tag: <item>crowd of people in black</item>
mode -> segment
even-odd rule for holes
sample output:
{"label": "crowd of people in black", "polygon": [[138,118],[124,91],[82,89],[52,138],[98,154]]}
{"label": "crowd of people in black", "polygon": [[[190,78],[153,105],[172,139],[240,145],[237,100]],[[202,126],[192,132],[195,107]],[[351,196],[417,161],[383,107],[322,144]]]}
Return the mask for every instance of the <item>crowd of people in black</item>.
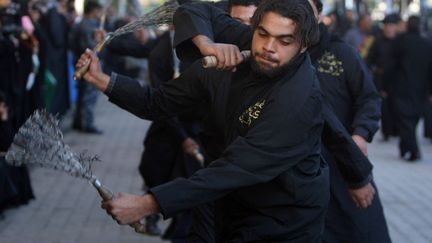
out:
{"label": "crowd of people in black", "polygon": [[[372,166],[367,157],[367,143],[371,142],[381,123],[381,131],[385,140],[392,136],[399,136],[400,157],[408,161],[420,160],[421,155],[416,136],[416,128],[420,118],[424,118],[425,136],[432,139],[432,43],[421,34],[421,22],[419,16],[411,16],[405,23],[398,14],[389,14],[377,25],[383,28],[376,34],[369,14],[358,16],[358,25],[354,24],[353,12],[348,10],[343,18],[333,14],[322,16],[322,1],[286,0],[232,0],[215,3],[186,3],[177,11],[173,25],[153,35],[145,30],[115,38],[98,57],[85,49],[91,49],[104,38],[105,31],[111,31],[131,20],[109,18],[101,27],[100,16],[109,10],[95,1],[86,1],[83,18],[76,15],[73,0],[35,1],[0,1],[0,12],[0,133],[0,210],[26,203],[34,197],[26,167],[13,168],[5,164],[4,156],[16,130],[35,109],[45,108],[54,114],[64,115],[70,107],[70,65],[75,62],[79,68],[85,58],[92,59],[92,65],[83,80],[77,80],[78,94],[72,128],[85,133],[102,134],[94,122],[94,109],[99,90],[103,91],[112,102],[136,115],[153,121],[144,141],[144,148],[139,168],[149,193],[143,199],[148,211],[138,216],[146,218],[146,230],[153,235],[162,234],[157,224],[161,214],[174,219],[164,236],[175,242],[219,242],[228,240],[302,242],[391,242],[378,193],[372,174]],[[275,70],[262,68],[278,62],[276,46],[293,48],[297,43],[299,47],[286,65]],[[129,66],[127,57],[144,58],[148,61],[148,85],[129,79],[142,77],[140,64]],[[219,61],[216,71],[203,71],[194,61],[204,55],[215,55]],[[239,64],[239,49],[256,51],[250,65],[239,65],[234,75],[230,70]],[[115,200],[102,206],[121,223],[133,223],[115,210]],[[287,20],[294,20],[296,30],[288,34],[276,27]],[[195,157],[198,152],[205,154],[206,164],[199,164]],[[280,116],[281,107],[293,111],[294,115]],[[174,197],[179,190],[185,194],[181,200]],[[278,44],[268,44],[274,36]],[[323,147],[319,148],[321,128]],[[268,196],[272,201],[258,199],[258,193],[260,198]],[[263,54],[257,48],[263,43]],[[267,110],[258,120],[264,106]],[[104,74],[99,71],[99,58]],[[316,105],[317,101],[324,104],[322,108]],[[283,89],[285,98],[278,96]],[[233,178],[225,178],[228,172]],[[266,78],[274,81],[261,82]]]}
{"label": "crowd of people in black", "polygon": [[432,92],[431,85],[431,60],[430,55],[432,50],[431,41],[422,30],[423,22],[419,16],[410,16],[405,22],[398,13],[387,14],[384,19],[374,26],[369,14],[360,15],[356,25],[354,25],[354,13],[348,9],[343,17],[336,17],[334,12],[327,16],[328,25],[332,30],[357,50],[373,74],[373,79],[382,99],[382,105],[381,130],[384,141],[388,141],[390,137],[399,137],[399,145],[400,157],[409,161],[415,161],[420,159],[421,155],[416,134],[416,129],[420,119],[424,119],[424,137],[432,140],[431,104],[431,96]]}
{"label": "crowd of people in black", "polygon": [[[77,16],[74,0],[21,0],[17,1],[3,0],[0,3],[0,145],[0,214],[3,218],[3,211],[27,203],[34,198],[27,167],[23,166],[18,168],[9,166],[5,162],[5,155],[13,139],[14,134],[30,115],[37,109],[45,109],[61,119],[70,111],[75,102],[75,110],[72,128],[85,134],[99,134],[103,132],[94,125],[94,107],[96,102],[97,94],[92,87],[81,80],[72,81],[73,63],[86,48],[93,48],[96,42],[100,41],[94,33],[96,29],[102,28],[99,24],[103,6],[96,1],[87,1],[83,16]],[[113,53],[108,50],[101,55],[114,57],[106,59],[105,69],[115,71],[136,77],[136,68],[130,68],[124,56],[115,57]],[[103,27],[109,31],[127,23],[131,18],[114,19],[115,13],[109,8],[104,11],[108,13],[107,18]],[[136,43],[146,42],[148,38],[139,38],[139,33],[125,38],[134,39]]]}

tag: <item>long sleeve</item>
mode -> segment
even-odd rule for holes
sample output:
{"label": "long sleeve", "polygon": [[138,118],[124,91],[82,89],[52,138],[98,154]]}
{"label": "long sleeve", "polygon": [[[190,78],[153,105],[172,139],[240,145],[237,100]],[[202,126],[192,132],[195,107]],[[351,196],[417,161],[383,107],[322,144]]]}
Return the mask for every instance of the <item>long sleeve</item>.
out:
{"label": "long sleeve", "polygon": [[370,182],[373,167],[369,160],[361,151],[351,138],[351,136],[336,116],[329,105],[324,100],[323,107],[324,125],[322,139],[323,144],[333,156],[335,159],[337,168],[350,188],[358,188]]}
{"label": "long sleeve", "polygon": [[201,56],[200,52],[194,45],[190,39],[198,35],[204,35],[218,43],[224,43],[235,44],[242,50],[246,50],[250,49],[250,44],[252,37],[252,31],[250,27],[246,25],[244,25],[233,19],[227,13],[211,4],[198,2],[181,5],[176,12],[173,20],[176,30],[174,38],[174,45],[176,48],[178,56],[181,60],[194,60]]}
{"label": "long sleeve", "polygon": [[205,75],[210,75],[201,67],[201,63],[195,62],[191,68],[186,71],[176,79],[166,82],[157,89],[152,88],[149,86],[141,86],[137,81],[124,76],[113,74],[106,94],[111,102],[141,118],[152,120],[157,119],[164,119],[172,117],[184,111],[208,98],[207,93],[208,93],[204,82],[210,79]]}
{"label": "long sleeve", "polygon": [[298,107],[292,104],[282,104],[277,100],[268,100],[262,113],[257,121],[244,136],[238,136],[226,149],[221,157],[213,162],[207,167],[198,171],[188,179],[180,178],[160,186],[155,187],[150,190],[154,195],[160,206],[162,214],[167,218],[183,210],[208,202],[213,201],[235,190],[259,184],[269,183],[279,176],[297,165],[302,161],[308,161],[308,173],[315,174],[319,169],[319,163],[315,163],[319,159],[320,135],[322,126],[321,107],[321,96],[318,91],[307,97],[304,102],[295,102]]}
{"label": "long sleeve", "polygon": [[350,94],[354,98],[353,102],[354,118],[351,125],[352,134],[359,135],[366,139],[369,143],[372,141],[374,135],[379,128],[379,120],[381,116],[381,99],[372,80],[372,75],[359,55],[350,47],[344,44],[339,44],[336,49],[345,57],[343,63],[346,77],[345,78]]}
{"label": "long sleeve", "polygon": [[[186,30],[179,35],[176,35],[177,50],[187,52],[189,49],[184,45],[193,45],[189,40],[193,37],[199,34],[204,35],[214,40],[222,40],[226,43],[241,44],[240,49],[246,48],[250,46],[252,31],[249,27],[245,26],[234,20],[221,10],[213,9],[210,5],[203,3],[183,4],[176,13],[174,20],[175,28],[182,27]],[[371,163],[361,152],[351,138],[351,136],[335,116],[326,111],[333,111],[326,105],[324,108],[324,116],[325,122],[323,138],[323,143],[335,157],[337,165],[349,185],[353,187],[361,185],[368,180],[372,167]],[[214,27],[226,21],[233,22],[230,27],[223,28]],[[236,31],[236,26],[241,29]],[[214,21],[219,18],[220,22]],[[218,29],[220,32],[213,32]],[[360,127],[358,131],[362,132]]]}
{"label": "long sleeve", "polygon": [[54,47],[59,48],[66,48],[67,46],[67,36],[65,28],[68,28],[66,21],[62,15],[58,12],[56,8],[52,8],[52,9],[48,11],[47,15],[48,29],[48,36]]}

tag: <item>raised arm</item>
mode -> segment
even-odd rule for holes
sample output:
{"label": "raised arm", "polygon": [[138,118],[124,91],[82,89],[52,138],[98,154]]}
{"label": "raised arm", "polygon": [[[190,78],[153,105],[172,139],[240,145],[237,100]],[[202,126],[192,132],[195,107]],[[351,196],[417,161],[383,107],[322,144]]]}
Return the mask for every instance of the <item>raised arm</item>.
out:
{"label": "raised arm", "polygon": [[[242,24],[232,18],[224,11],[209,3],[197,2],[195,3],[190,3],[180,6],[174,16],[175,33],[174,42],[179,58],[184,61],[189,62],[195,60],[203,55],[212,55],[217,57],[223,64],[217,67],[228,67],[235,66],[237,61],[242,59],[238,50],[249,50],[252,37],[252,31],[250,27]],[[233,44],[235,48],[231,45],[226,44]]]}
{"label": "raised arm", "polygon": [[203,70],[200,63],[196,63],[182,74],[179,78],[166,82],[157,89],[154,89],[149,86],[142,86],[135,80],[114,73],[110,76],[104,74],[101,70],[99,61],[94,52],[87,50],[77,62],[77,68],[82,67],[88,58],[91,58],[91,64],[88,72],[85,74],[84,79],[106,94],[111,102],[139,117],[152,120],[157,119],[163,119],[175,116],[208,98],[205,84],[208,73]]}

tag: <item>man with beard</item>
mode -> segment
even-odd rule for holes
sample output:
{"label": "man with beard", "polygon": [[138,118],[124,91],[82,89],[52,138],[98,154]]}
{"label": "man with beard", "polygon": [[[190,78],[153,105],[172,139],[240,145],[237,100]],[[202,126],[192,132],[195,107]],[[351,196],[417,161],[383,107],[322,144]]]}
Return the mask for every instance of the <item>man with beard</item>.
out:
{"label": "man with beard", "polygon": [[320,140],[323,121],[320,89],[309,58],[305,50],[317,41],[319,33],[310,5],[303,0],[270,0],[259,6],[254,17],[251,63],[246,62],[237,67],[237,71],[204,70],[199,62],[195,63],[177,79],[166,83],[156,90],[140,86],[137,82],[115,74],[110,77],[102,73],[96,56],[89,50],[78,62],[77,67],[81,67],[87,58],[92,58],[90,70],[84,78],[108,95],[111,101],[137,115],[151,119],[171,116],[199,103],[206,102],[212,114],[224,128],[226,148],[222,156],[187,179],[181,178],[150,189],[151,193],[143,196],[120,194],[114,200],[101,204],[120,224],[128,224],[154,213],[160,212],[167,218],[181,211],[212,201],[224,208],[217,216],[222,218],[222,224],[216,226],[216,242],[257,242],[320,242],[326,206],[328,199],[328,177],[327,170],[320,157]]}
{"label": "man with beard", "polygon": [[[317,70],[318,77],[325,97],[338,118],[352,137],[360,149],[367,155],[367,141],[370,142],[378,127],[380,100],[373,83],[369,72],[358,54],[349,46],[328,32],[324,25],[320,25],[320,42],[309,50],[313,63]],[[364,197],[360,200],[356,199],[358,194],[376,190],[371,174],[358,183],[352,183],[351,175],[357,173],[355,169],[346,170],[346,165],[342,165],[336,160],[337,155],[335,150],[325,144],[323,155],[330,165],[331,198],[323,240],[327,242],[390,242],[387,227],[382,208],[378,195],[372,201],[372,197]],[[176,40],[178,55],[184,58],[199,50],[203,55],[214,55],[220,60],[218,68],[222,69],[231,68],[236,65],[236,61],[233,57],[238,52],[238,48],[221,43],[233,43],[242,49],[250,49],[250,43],[248,36],[253,32],[238,32],[242,27],[219,10],[203,3],[196,3],[182,6],[176,14],[174,23],[179,31]],[[322,9],[322,3],[316,0],[313,4],[318,6],[316,16]],[[186,30],[186,26],[194,26]],[[213,39],[218,42],[213,44]],[[347,157],[347,162],[352,159]],[[197,49],[191,42],[196,45]]]}

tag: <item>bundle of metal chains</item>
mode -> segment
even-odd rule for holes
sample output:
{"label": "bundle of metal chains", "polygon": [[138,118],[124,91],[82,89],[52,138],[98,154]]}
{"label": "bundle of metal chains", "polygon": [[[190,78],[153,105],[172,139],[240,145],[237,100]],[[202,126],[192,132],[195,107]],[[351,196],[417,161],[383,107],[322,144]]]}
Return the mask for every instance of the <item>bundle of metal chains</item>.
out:
{"label": "bundle of metal chains", "polygon": [[[66,172],[75,177],[87,179],[97,190],[103,200],[112,200],[113,194],[110,190],[103,186],[96,176],[94,176],[91,167],[92,163],[99,159],[95,156],[89,156],[79,155],[73,152],[70,147],[63,142],[63,135],[58,125],[58,120],[52,115],[45,111],[36,110],[27,120],[15,135],[13,142],[6,155],[6,160],[8,164],[16,166],[27,165],[48,168],[60,171]],[[145,226],[139,223],[135,223],[130,225],[139,233],[145,233]]]}
{"label": "bundle of metal chains", "polygon": [[[169,0],[160,6],[151,11],[135,20],[119,28],[113,32],[107,34],[103,41],[97,44],[97,46],[93,49],[96,53],[101,51],[105,45],[106,45],[113,39],[119,36],[124,34],[133,32],[141,28],[151,26],[158,26],[168,24],[172,24],[173,16],[179,5],[176,0]],[[75,80],[81,79],[88,70],[90,64],[90,60],[88,60],[83,67],[75,71],[74,76]]]}

